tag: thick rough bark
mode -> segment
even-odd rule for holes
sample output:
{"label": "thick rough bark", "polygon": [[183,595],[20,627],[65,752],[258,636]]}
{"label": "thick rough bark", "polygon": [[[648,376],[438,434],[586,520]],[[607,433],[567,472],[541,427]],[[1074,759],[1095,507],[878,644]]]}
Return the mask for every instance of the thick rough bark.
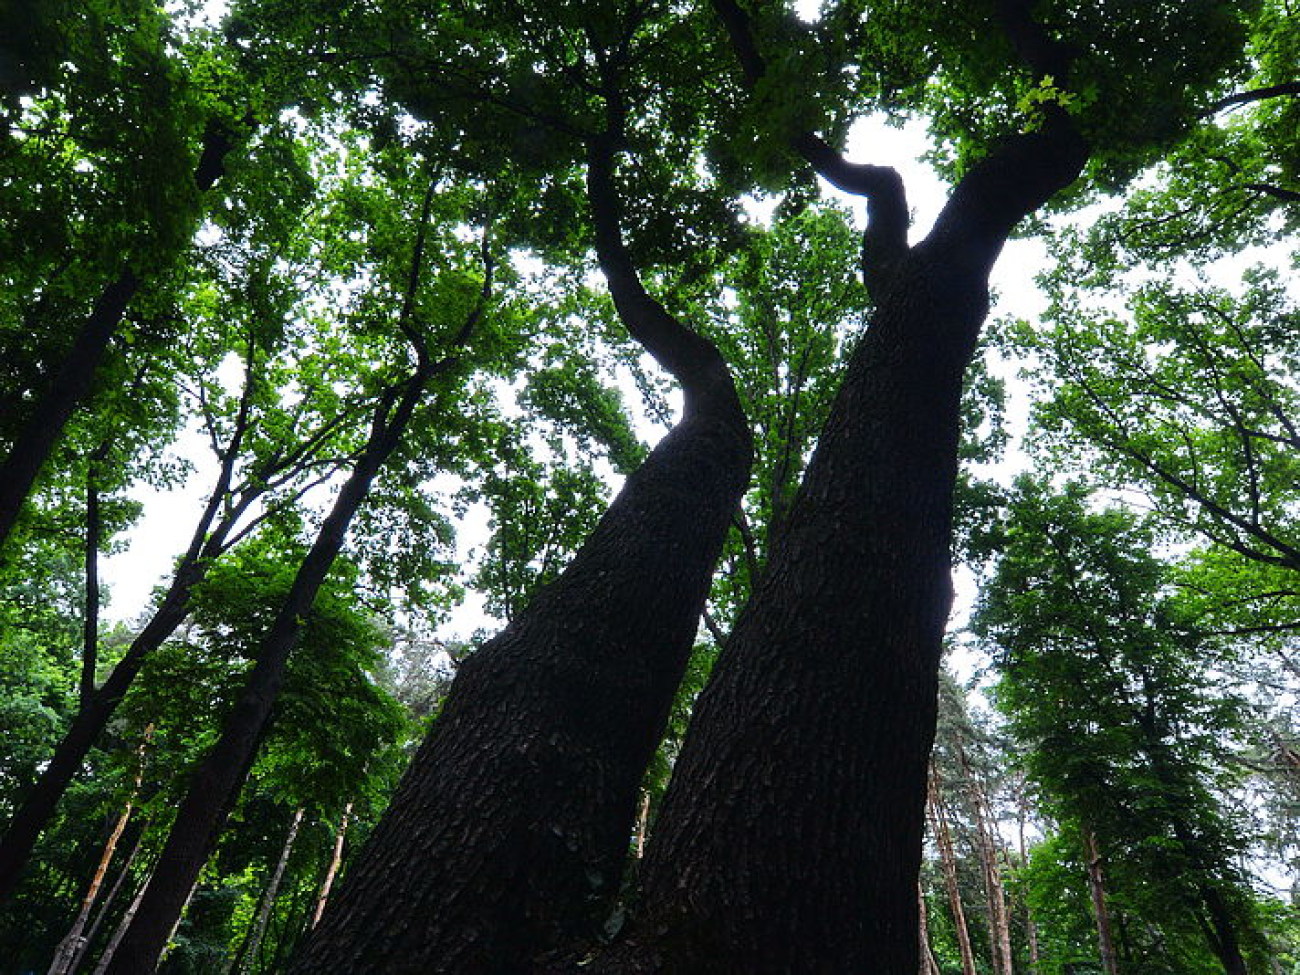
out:
{"label": "thick rough bark", "polygon": [[292,971],[500,973],[530,970],[532,958],[592,941],[622,878],[643,773],[663,732],[698,626],[712,573],[752,461],[751,436],[729,375],[715,347],[677,322],[644,289],[622,241],[612,136],[590,146],[588,181],[600,262],[622,320],[632,335],[683,384],[684,417],[633,474],[561,577],[538,593],[524,612],[462,665],[441,715],[397,791],[390,807]]}
{"label": "thick rough bark", "polygon": [[872,286],[878,312],[858,346],[770,564],[702,694],[646,855],[643,911],[626,943],[601,962],[605,971],[670,971],[674,973],[907,972],[919,969],[915,890],[920,860],[928,757],[933,736],[941,639],[951,598],[949,547],[962,375],[988,308],[987,275],[1013,226],[1077,176],[1086,158],[1085,146],[1063,118],[1013,140],[972,170],[960,183],[928,239],[901,254],[889,253]]}
{"label": "thick rough bark", "polygon": [[538,594],[517,621],[464,662],[441,714],[360,859],[354,864],[293,971],[444,972],[521,972],[537,949],[589,938],[621,879],[642,773],[656,746],[690,650],[713,567],[750,462],[747,430],[736,419],[697,414],[679,424],[638,468],[562,577]]}

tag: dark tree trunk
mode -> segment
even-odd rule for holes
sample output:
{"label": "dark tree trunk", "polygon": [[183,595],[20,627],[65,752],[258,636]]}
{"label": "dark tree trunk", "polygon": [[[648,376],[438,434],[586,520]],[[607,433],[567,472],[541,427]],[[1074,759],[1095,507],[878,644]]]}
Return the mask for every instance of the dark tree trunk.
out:
{"label": "dark tree trunk", "polygon": [[644,291],[622,243],[611,140],[597,140],[590,154],[589,183],[601,265],[627,329],[681,382],[687,398],[683,418],[633,474],[571,563],[509,626],[462,665],[441,714],[378,827],[291,972],[500,973],[530,970],[532,959],[556,948],[592,942],[620,884],[644,771],[663,732],[696,632],[713,570],[752,460],[750,434],[726,368],[713,346],[675,321]]}
{"label": "dark tree trunk", "polygon": [[53,755],[0,838],[0,904],[12,894],[36,842],[53,815],[58,803],[148,657],[168,638],[188,615],[191,591],[203,580],[211,560],[225,549],[231,530],[262,490],[246,491],[232,502],[230,492],[242,440],[250,421],[252,378],[246,376],[245,389],[229,444],[222,457],[217,482],[191,537],[189,548],[180,560],[169,588],[152,617],[101,686],[85,699]]}
{"label": "dark tree trunk", "polygon": [[[0,550],[8,537],[40,471],[73,412],[89,393],[94,376],[108,346],[141,282],[135,270],[125,267],[113,281],[104,287],[45,390],[37,399],[0,468]],[[224,159],[233,147],[233,135],[223,124],[212,123],[205,132],[201,155],[194,174],[195,183],[200,193],[209,190],[224,172]]]}
{"label": "dark tree trunk", "polygon": [[433,366],[422,367],[403,387],[393,389],[377,409],[370,439],[324,522],[265,638],[240,695],[224,723],[221,736],[194,774],[138,911],[116,953],[107,975],[132,975],[153,970],[251,766],[282,683],[287,663],[317,593],[342,546],[350,522],[367,496],[373,478],[397,444],[430,379]]}
{"label": "dark tree trunk", "polygon": [[102,537],[102,518],[100,506],[100,495],[97,481],[98,473],[97,464],[106,452],[101,446],[92,459],[86,475],[86,531],[84,547],[85,600],[83,618],[83,644],[81,670],[79,685],[79,711],[86,708],[94,694],[98,655],[98,635],[101,598],[99,578],[99,553]]}
{"label": "dark tree trunk", "polygon": [[53,815],[58,803],[148,656],[178,627],[187,614],[189,592],[202,573],[198,564],[182,567],[162,604],[105,681],[78,712],[47,765],[13,817],[0,841],[0,903],[12,894],[39,836]]}
{"label": "dark tree trunk", "polygon": [[[1040,131],[1013,139],[966,174],[926,241],[908,249],[894,220],[875,221],[864,243],[864,269],[878,308],[854,355],[804,480],[762,579],[700,697],[642,869],[644,909],[626,942],[602,961],[603,970],[690,973],[913,972],[918,970],[916,886],[920,862],[928,758],[934,730],[941,639],[950,603],[949,546],[962,376],[987,310],[987,274],[1014,225],[1079,175],[1087,152],[1067,120],[1057,116]],[[870,196],[872,216],[905,213],[892,171],[832,164],[822,143],[807,140],[808,155],[821,167]]]}
{"label": "dark tree trunk", "polygon": [[111,339],[140,283],[135,273],[127,268],[104,288],[43,393],[38,399],[0,467],[0,546],[4,545],[40,471],[73,412],[89,391],[96,370]]}

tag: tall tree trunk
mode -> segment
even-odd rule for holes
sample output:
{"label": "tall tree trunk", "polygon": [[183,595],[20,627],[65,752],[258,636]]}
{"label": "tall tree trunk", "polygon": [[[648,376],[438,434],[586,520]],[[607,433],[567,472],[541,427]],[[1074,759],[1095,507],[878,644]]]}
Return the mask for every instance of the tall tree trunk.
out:
{"label": "tall tree trunk", "polygon": [[179,561],[168,590],[151,617],[104,682],[82,705],[40,776],[21,803],[0,840],[0,905],[12,895],[38,838],[51,819],[62,796],[148,658],[173,633],[189,613],[191,592],[204,578],[211,560],[224,550],[228,536],[244,512],[261,493],[249,490],[231,504],[230,491],[243,437],[247,430],[253,383],[246,377],[245,389],[230,441],[222,456],[217,481],[191,537],[189,547]]}
{"label": "tall tree trunk", "polygon": [[621,878],[644,770],[662,734],[688,658],[714,567],[752,459],[750,435],[727,369],[713,346],[678,323],[644,290],[621,238],[612,141],[601,139],[591,148],[588,179],[600,263],[626,328],[681,382],[686,400],[683,418],[636,470],[560,578],[541,590],[505,630],[462,663],[443,709],[384,816],[291,971],[442,972],[468,973],[528,971],[531,958],[557,946],[594,939]]}
{"label": "tall tree trunk", "polygon": [[957,753],[966,782],[975,818],[975,826],[988,908],[990,938],[995,972],[999,975],[1013,975],[1013,959],[1007,903],[999,855],[1002,848],[1000,837],[996,835],[995,819],[986,794],[975,775],[964,750],[958,741]]}
{"label": "tall tree trunk", "polygon": [[[220,737],[193,775],[139,911],[108,973],[123,975],[152,970],[166,942],[168,927],[175,922],[239,793],[263,737],[283,681],[287,663],[318,592],[343,545],[349,525],[367,497],[372,482],[399,443],[434,377],[457,364],[455,357],[431,360],[424,337],[413,324],[425,241],[437,181],[431,180],[425,196],[414,245],[409,279],[397,325],[414,347],[418,365],[404,383],[388,387],[375,411],[368,439],[294,578],[290,590],[259,647],[257,658],[231,711],[226,716]],[[483,312],[490,293],[492,264],[485,234],[484,251],[486,270],[481,298],[467,316],[452,344],[458,347],[466,341]]]}
{"label": "tall tree trunk", "polygon": [[295,842],[305,810],[301,806],[295,812],[276,864],[260,899],[257,914],[248,936],[226,971],[226,975],[233,975],[246,969],[251,961],[255,959],[268,924],[285,870]]}
{"label": "tall tree trunk", "polygon": [[923,886],[918,879],[917,895],[918,899],[919,935],[921,956],[920,975],[942,975],[941,971],[930,944],[930,938],[928,928],[928,919]]}
{"label": "tall tree trunk", "polygon": [[147,822],[134,828],[134,839],[112,886],[101,904],[93,922],[81,942],[80,946],[68,963],[66,970],[67,975],[75,975],[90,950],[101,927],[109,915],[114,903],[125,882],[131,876],[131,868],[142,847],[142,841],[148,826]]}
{"label": "tall tree trunk", "polygon": [[99,623],[101,596],[99,577],[99,553],[102,540],[102,520],[98,482],[98,462],[105,452],[102,445],[90,462],[86,476],[86,518],[84,548],[84,565],[85,597],[83,617],[83,636],[82,659],[79,687],[79,711],[87,707],[94,693],[98,657]]}
{"label": "tall tree trunk", "polygon": [[[136,270],[124,268],[113,281],[104,287],[46,388],[37,398],[7,457],[0,464],[0,551],[10,534],[22,507],[50,453],[74,411],[89,393],[95,374],[106,350],[141,282]],[[205,132],[201,157],[194,174],[195,183],[201,193],[210,189],[224,172],[224,158],[234,146],[234,134],[223,124],[211,123]]]}
{"label": "tall tree trunk", "polygon": [[940,862],[953,920],[955,934],[958,945],[963,975],[977,975],[971,940],[962,902],[955,850],[936,778],[936,771],[932,769],[932,776],[929,784],[928,807],[930,824],[940,856]]}
{"label": "tall tree trunk", "polygon": [[1087,873],[1097,931],[1100,961],[1105,975],[1118,975],[1118,965],[1106,896],[1102,861],[1095,835],[1086,825],[1082,830]]}
{"label": "tall tree trunk", "polygon": [[342,861],[345,839],[354,802],[349,801],[345,807],[335,836],[332,855],[313,910],[309,924],[309,931],[317,926],[328,902],[330,893]]}
{"label": "tall tree trunk", "polygon": [[[843,382],[765,571],[700,696],[644,861],[642,909],[624,943],[597,964],[607,971],[668,970],[677,975],[822,971],[915,972],[919,967],[915,889],[921,857],[928,758],[934,734],[941,641],[952,596],[949,553],[962,380],[989,306],[988,274],[1014,226],[1079,176],[1088,150],[1064,112],[1051,111],[1040,130],[1012,137],[965,173],[925,241],[909,246],[902,180],[891,168],[850,165],[814,134],[797,137],[794,145],[831,182],[869,201],[862,269],[876,312],[851,357]],[[748,76],[761,78],[763,69],[744,12],[731,0],[715,0]],[[1028,3],[1005,2],[1007,16],[1042,49],[1055,46],[1028,18]]]}
{"label": "tall tree trunk", "polygon": [[928,757],[933,739],[942,635],[951,599],[949,548],[962,375],[988,308],[987,274],[1012,225],[1073,179],[1085,160],[1081,145],[1066,125],[1018,138],[974,168],[958,187],[931,235],[915,247],[869,233],[865,244],[877,313],[859,344],[768,566],[701,695],[646,855],[644,920],[617,964],[636,967],[667,944],[667,968],[679,973],[795,971],[816,957],[822,970],[904,972],[917,970],[915,886],[920,865]]}
{"label": "tall tree trunk", "polygon": [[[1037,975],[1041,972],[1040,953],[1036,922],[1029,901],[1024,899],[1027,938],[1031,973]],[[1027,813],[1027,798],[1024,791],[1024,780],[1020,784],[1018,808],[1018,839],[1019,861],[1022,868],[1028,866],[1027,850],[1025,836],[1025,824]]]}
{"label": "tall tree trunk", "polygon": [[285,667],[319,589],[342,546],[348,525],[367,495],[372,480],[397,443],[431,376],[420,370],[407,383],[395,408],[392,401],[399,389],[377,410],[371,438],[321,527],[259,649],[257,659],[231,712],[227,715],[220,738],[193,775],[139,911],[115,957],[109,975],[125,975],[152,970],[219,831],[235,801],[261,741],[284,676]]}
{"label": "tall tree trunk", "polygon": [[72,969],[74,959],[82,952],[87,940],[82,935],[119,841],[132,815],[135,800],[142,782],[145,752],[152,735],[153,725],[149,724],[146,728],[137,752],[137,768],[131,792],[109,835],[73,925],[57,949],[48,975],[64,975]]}

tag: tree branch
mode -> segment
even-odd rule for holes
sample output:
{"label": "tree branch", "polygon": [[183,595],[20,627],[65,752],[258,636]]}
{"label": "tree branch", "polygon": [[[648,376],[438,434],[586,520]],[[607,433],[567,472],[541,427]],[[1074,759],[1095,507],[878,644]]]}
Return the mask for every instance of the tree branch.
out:
{"label": "tree branch", "polygon": [[1207,109],[1201,113],[1202,118],[1211,116],[1226,109],[1246,104],[1277,97],[1300,95],[1300,81],[1291,81],[1274,85],[1241,91],[1225,97],[1214,103]]}

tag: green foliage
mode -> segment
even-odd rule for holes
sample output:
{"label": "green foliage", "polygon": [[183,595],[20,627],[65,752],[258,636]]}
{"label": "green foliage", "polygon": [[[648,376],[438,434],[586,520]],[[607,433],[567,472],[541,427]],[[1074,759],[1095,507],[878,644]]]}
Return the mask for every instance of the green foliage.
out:
{"label": "green foliage", "polygon": [[[1023,765],[1042,793],[1042,802],[1058,821],[1094,832],[1107,856],[1107,875],[1119,904],[1165,932],[1155,948],[1198,956],[1209,890],[1223,902],[1240,939],[1249,946],[1258,938],[1251,894],[1236,865],[1246,838],[1244,825],[1229,814],[1222,794],[1232,777],[1231,745],[1245,734],[1246,703],[1213,680],[1214,645],[1199,634],[1169,588],[1169,571],[1152,553],[1157,541],[1150,529],[1120,510],[1089,510],[1085,493],[1074,487],[1055,495],[1024,479],[1010,509],[1002,557],[973,624],[998,656],[1001,675],[994,696],[1023,752]],[[1197,970],[1186,960],[1165,968],[1169,971]],[[1156,970],[1154,956],[1134,970]]]}

